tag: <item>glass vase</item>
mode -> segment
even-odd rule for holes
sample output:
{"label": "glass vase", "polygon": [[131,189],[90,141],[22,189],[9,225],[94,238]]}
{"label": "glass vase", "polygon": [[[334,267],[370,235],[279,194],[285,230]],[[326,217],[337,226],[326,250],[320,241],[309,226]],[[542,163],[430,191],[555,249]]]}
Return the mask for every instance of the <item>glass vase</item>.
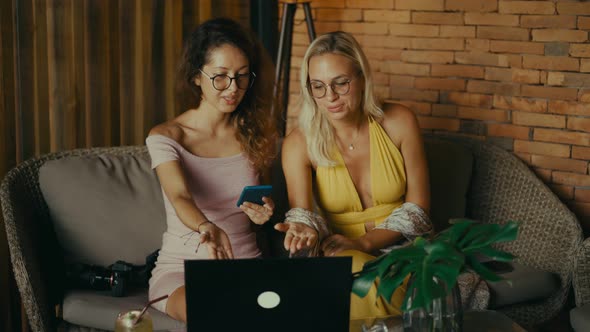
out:
{"label": "glass vase", "polygon": [[[403,324],[404,332],[462,332],[463,314],[460,293],[457,283],[449,293],[446,284],[442,281],[435,278],[434,282],[441,285],[444,289],[447,295],[441,298],[435,299],[424,308],[404,311],[403,316]],[[416,288],[408,299],[408,305],[409,307],[416,296]]]}
{"label": "glass vase", "polygon": [[361,332],[400,332],[402,327],[401,322],[401,317],[397,316],[392,316],[390,317],[379,318],[371,319],[366,319],[361,326]]}

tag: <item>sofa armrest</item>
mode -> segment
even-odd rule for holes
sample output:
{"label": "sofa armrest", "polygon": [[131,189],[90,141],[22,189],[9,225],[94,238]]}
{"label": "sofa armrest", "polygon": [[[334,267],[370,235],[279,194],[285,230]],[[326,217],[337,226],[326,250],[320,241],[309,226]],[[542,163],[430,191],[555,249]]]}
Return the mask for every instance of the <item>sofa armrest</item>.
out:
{"label": "sofa armrest", "polygon": [[44,163],[50,160],[74,157],[97,156],[106,154],[113,155],[147,155],[147,150],[145,146],[124,146],[120,147],[103,147],[69,150],[47,154],[37,158],[29,159],[10,171],[3,180],[0,189],[0,199],[14,274],[31,329],[35,331],[57,331],[57,322],[55,306],[62,303],[64,290],[64,257],[62,248],[58,242],[48,208],[39,185],[39,170]]}
{"label": "sofa armrest", "polygon": [[0,188],[0,196],[11,261],[15,278],[20,294],[32,331],[51,331],[56,329],[55,305],[61,291],[61,281],[49,273],[57,273],[63,270],[63,266],[56,256],[57,244],[49,220],[48,212],[38,187],[38,178],[35,173],[39,166],[32,161],[22,164],[8,173],[4,179]]}
{"label": "sofa armrest", "polygon": [[573,282],[576,305],[579,307],[590,303],[590,238],[588,238],[583,241],[574,257],[574,265]]}
{"label": "sofa armrest", "polygon": [[575,216],[559,198],[520,160],[512,154],[489,143],[462,137],[448,137],[447,139],[468,147],[474,152],[474,167],[467,197],[467,216],[485,223],[503,224],[512,219],[520,222],[518,237],[515,241],[497,244],[496,248],[510,252],[516,256],[516,263],[558,275],[560,289],[547,299],[521,305],[508,307],[502,311],[518,322],[527,325],[539,324],[556,316],[565,304],[571,286],[574,267],[574,256],[582,241],[582,229]]}
{"label": "sofa armrest", "polygon": [[482,144],[477,151],[475,177],[471,187],[471,198],[468,204],[473,217],[489,223],[504,223],[511,219],[520,222],[518,240],[497,245],[498,249],[509,251],[517,257],[516,262],[537,269],[550,272],[560,276],[560,289],[547,299],[526,305],[507,308],[502,311],[522,324],[539,324],[556,316],[565,304],[571,286],[574,267],[574,256],[582,240],[581,226],[575,216],[543,182],[523,163],[517,158],[504,151],[492,146]]}

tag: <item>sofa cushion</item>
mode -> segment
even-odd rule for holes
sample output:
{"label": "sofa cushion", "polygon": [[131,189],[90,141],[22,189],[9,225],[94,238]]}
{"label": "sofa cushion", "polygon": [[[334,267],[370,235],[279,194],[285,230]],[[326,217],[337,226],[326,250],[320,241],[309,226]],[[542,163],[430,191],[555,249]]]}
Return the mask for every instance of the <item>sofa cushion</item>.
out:
{"label": "sofa cushion", "polygon": [[[125,297],[112,297],[109,292],[99,292],[87,290],[75,290],[67,293],[64,298],[63,303],[63,319],[68,322],[73,324],[106,330],[114,330],[115,322],[117,316],[119,312],[136,309],[140,311],[148,300],[147,290],[137,291]],[[153,323],[154,331],[162,331],[166,330],[180,329],[186,326],[182,322],[175,320],[163,313],[153,308],[149,308],[148,311],[152,317]]]}
{"label": "sofa cushion", "polygon": [[572,309],[570,312],[570,322],[573,330],[577,332],[581,332],[590,331],[590,304],[586,304],[586,305]]}
{"label": "sofa cushion", "polygon": [[41,168],[39,178],[41,190],[50,212],[56,234],[63,249],[66,262],[78,262],[103,266],[108,266],[119,259],[134,264],[144,264],[146,256],[161,246],[161,238],[166,226],[165,210],[160,187],[155,174],[151,169],[149,156],[145,154],[140,156],[123,156],[107,155],[65,158],[46,162]]}
{"label": "sofa cushion", "polygon": [[489,282],[488,285],[490,289],[490,308],[495,309],[509,305],[546,299],[552,295],[560,289],[560,283],[559,278],[556,274],[512,262],[513,271],[504,273],[497,273],[506,279],[498,282]]}
{"label": "sofa cushion", "polygon": [[470,183],[472,173],[474,156],[468,148],[462,145],[446,141],[425,138],[425,150],[429,171],[431,195],[431,208],[430,215],[436,232],[443,230],[449,226],[449,220],[455,218],[465,217],[467,194]]}

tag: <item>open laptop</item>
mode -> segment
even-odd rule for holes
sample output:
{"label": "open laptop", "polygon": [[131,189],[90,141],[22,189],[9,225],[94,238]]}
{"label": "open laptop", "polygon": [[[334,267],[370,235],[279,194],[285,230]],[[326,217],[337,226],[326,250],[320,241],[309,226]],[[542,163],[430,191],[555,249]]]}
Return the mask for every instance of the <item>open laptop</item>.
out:
{"label": "open laptop", "polygon": [[350,294],[352,283],[351,267],[352,261],[351,257],[316,257],[312,258],[292,258],[217,260],[185,260],[185,273],[187,308],[187,332],[218,331],[254,331],[258,332],[297,331],[349,331]]}

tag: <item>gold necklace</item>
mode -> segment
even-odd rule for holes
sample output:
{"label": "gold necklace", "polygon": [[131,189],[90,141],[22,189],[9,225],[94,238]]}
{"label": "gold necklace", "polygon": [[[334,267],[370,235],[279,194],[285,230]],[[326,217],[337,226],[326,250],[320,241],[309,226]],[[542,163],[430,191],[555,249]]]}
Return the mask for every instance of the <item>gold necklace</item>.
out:
{"label": "gold necklace", "polygon": [[351,143],[349,144],[348,149],[351,151],[355,149],[354,144],[358,138],[360,132],[360,128],[358,131],[357,129],[357,133],[355,137]]}
{"label": "gold necklace", "polygon": [[357,129],[356,134],[352,141],[350,142],[348,146],[348,150],[351,151],[355,149],[354,143],[355,144],[357,140],[360,135],[360,131],[362,126],[362,121],[361,124]]}

